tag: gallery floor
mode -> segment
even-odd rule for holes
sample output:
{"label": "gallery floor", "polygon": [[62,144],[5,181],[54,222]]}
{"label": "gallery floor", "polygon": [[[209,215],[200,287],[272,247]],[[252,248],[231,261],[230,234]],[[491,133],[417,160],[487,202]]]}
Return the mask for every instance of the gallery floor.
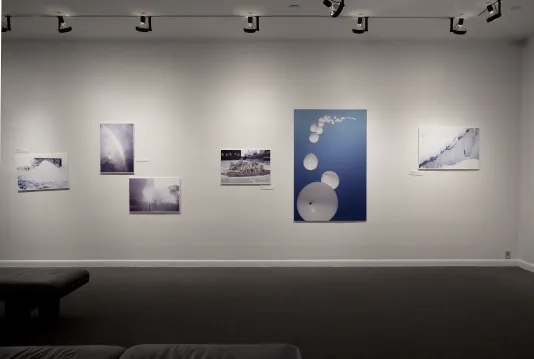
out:
{"label": "gallery floor", "polygon": [[64,299],[62,309],[62,319],[53,323],[30,322],[13,324],[0,319],[0,345],[46,345],[109,344],[128,346],[140,343],[246,343],[283,342],[300,346],[304,359],[351,358],[533,358],[532,333],[534,321],[534,274],[518,268],[232,268],[225,269],[174,268],[100,268],[91,270],[92,278],[89,284]]}

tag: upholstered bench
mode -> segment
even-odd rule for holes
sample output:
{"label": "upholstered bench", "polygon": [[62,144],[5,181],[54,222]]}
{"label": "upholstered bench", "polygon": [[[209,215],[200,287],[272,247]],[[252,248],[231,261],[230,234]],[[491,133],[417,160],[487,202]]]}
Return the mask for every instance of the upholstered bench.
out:
{"label": "upholstered bench", "polygon": [[125,350],[124,348],[115,346],[57,346],[55,347],[0,347],[0,359],[74,359],[119,359]]}
{"label": "upholstered bench", "polygon": [[60,299],[89,282],[89,271],[78,269],[36,268],[0,268],[0,301],[5,301],[5,310],[7,318],[15,318],[28,317],[33,309],[39,308],[39,316],[47,318],[55,317],[59,316]]}
{"label": "upholstered bench", "polygon": [[301,359],[299,348],[290,345],[280,344],[238,345],[171,345],[137,345],[126,350],[120,359],[225,359]]}
{"label": "upholstered bench", "polygon": [[120,347],[98,346],[48,347],[10,347],[0,348],[0,359],[33,359],[37,358],[56,359],[153,359],[301,359],[299,348],[290,345],[278,344],[246,345],[170,345],[137,345],[125,350]]}

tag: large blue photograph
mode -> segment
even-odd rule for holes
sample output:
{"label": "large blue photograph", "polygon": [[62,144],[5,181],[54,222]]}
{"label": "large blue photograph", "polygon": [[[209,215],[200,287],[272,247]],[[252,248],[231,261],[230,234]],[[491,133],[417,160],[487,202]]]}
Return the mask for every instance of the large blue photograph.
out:
{"label": "large blue photograph", "polygon": [[366,198],[367,186],[367,110],[295,110],[294,118],[294,221],[299,222],[347,222],[366,221],[367,202]]}

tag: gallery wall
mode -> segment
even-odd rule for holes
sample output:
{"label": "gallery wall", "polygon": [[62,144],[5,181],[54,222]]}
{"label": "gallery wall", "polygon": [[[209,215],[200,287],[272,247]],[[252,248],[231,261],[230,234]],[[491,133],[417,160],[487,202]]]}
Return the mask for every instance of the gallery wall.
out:
{"label": "gallery wall", "polygon": [[[4,41],[2,83],[2,161],[0,167],[0,260],[155,259],[198,260],[229,259],[503,259],[506,249],[517,253],[519,186],[519,146],[522,48],[520,44],[500,42],[265,42]],[[294,109],[368,109],[367,223],[293,223],[293,113]],[[136,129],[136,176],[177,176],[182,178],[182,213],[178,215],[130,215],[128,209],[128,176],[101,176],[99,172],[99,124],[103,122],[134,122]],[[465,125],[481,128],[481,171],[424,172],[422,176],[410,175],[418,166],[418,129],[420,125]],[[69,153],[71,190],[18,194],[14,152]],[[220,186],[220,150],[226,148],[269,148],[272,152],[272,191],[256,187]]]}
{"label": "gallery wall", "polygon": [[531,162],[534,155],[534,144],[532,140],[534,133],[534,35],[526,42],[523,52],[523,70],[522,81],[523,89],[521,122],[520,125],[520,141],[521,145],[519,158],[521,162],[520,171],[520,204],[521,210],[520,215],[519,250],[519,258],[530,263],[534,263],[534,221],[532,220],[534,211],[534,164]]}

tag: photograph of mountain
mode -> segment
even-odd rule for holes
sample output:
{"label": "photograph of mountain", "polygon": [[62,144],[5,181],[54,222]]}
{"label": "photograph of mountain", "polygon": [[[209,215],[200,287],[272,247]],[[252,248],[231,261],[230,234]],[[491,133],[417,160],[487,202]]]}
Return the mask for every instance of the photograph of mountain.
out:
{"label": "photograph of mountain", "polygon": [[62,190],[69,189],[69,177],[68,158],[67,154],[48,154],[44,155],[24,154],[18,154],[15,159],[16,163],[18,180],[18,188],[19,192],[54,190]]}
{"label": "photograph of mountain", "polygon": [[480,165],[479,143],[480,135],[480,129],[468,127],[434,127],[423,127],[419,128],[419,170],[480,170]]}

